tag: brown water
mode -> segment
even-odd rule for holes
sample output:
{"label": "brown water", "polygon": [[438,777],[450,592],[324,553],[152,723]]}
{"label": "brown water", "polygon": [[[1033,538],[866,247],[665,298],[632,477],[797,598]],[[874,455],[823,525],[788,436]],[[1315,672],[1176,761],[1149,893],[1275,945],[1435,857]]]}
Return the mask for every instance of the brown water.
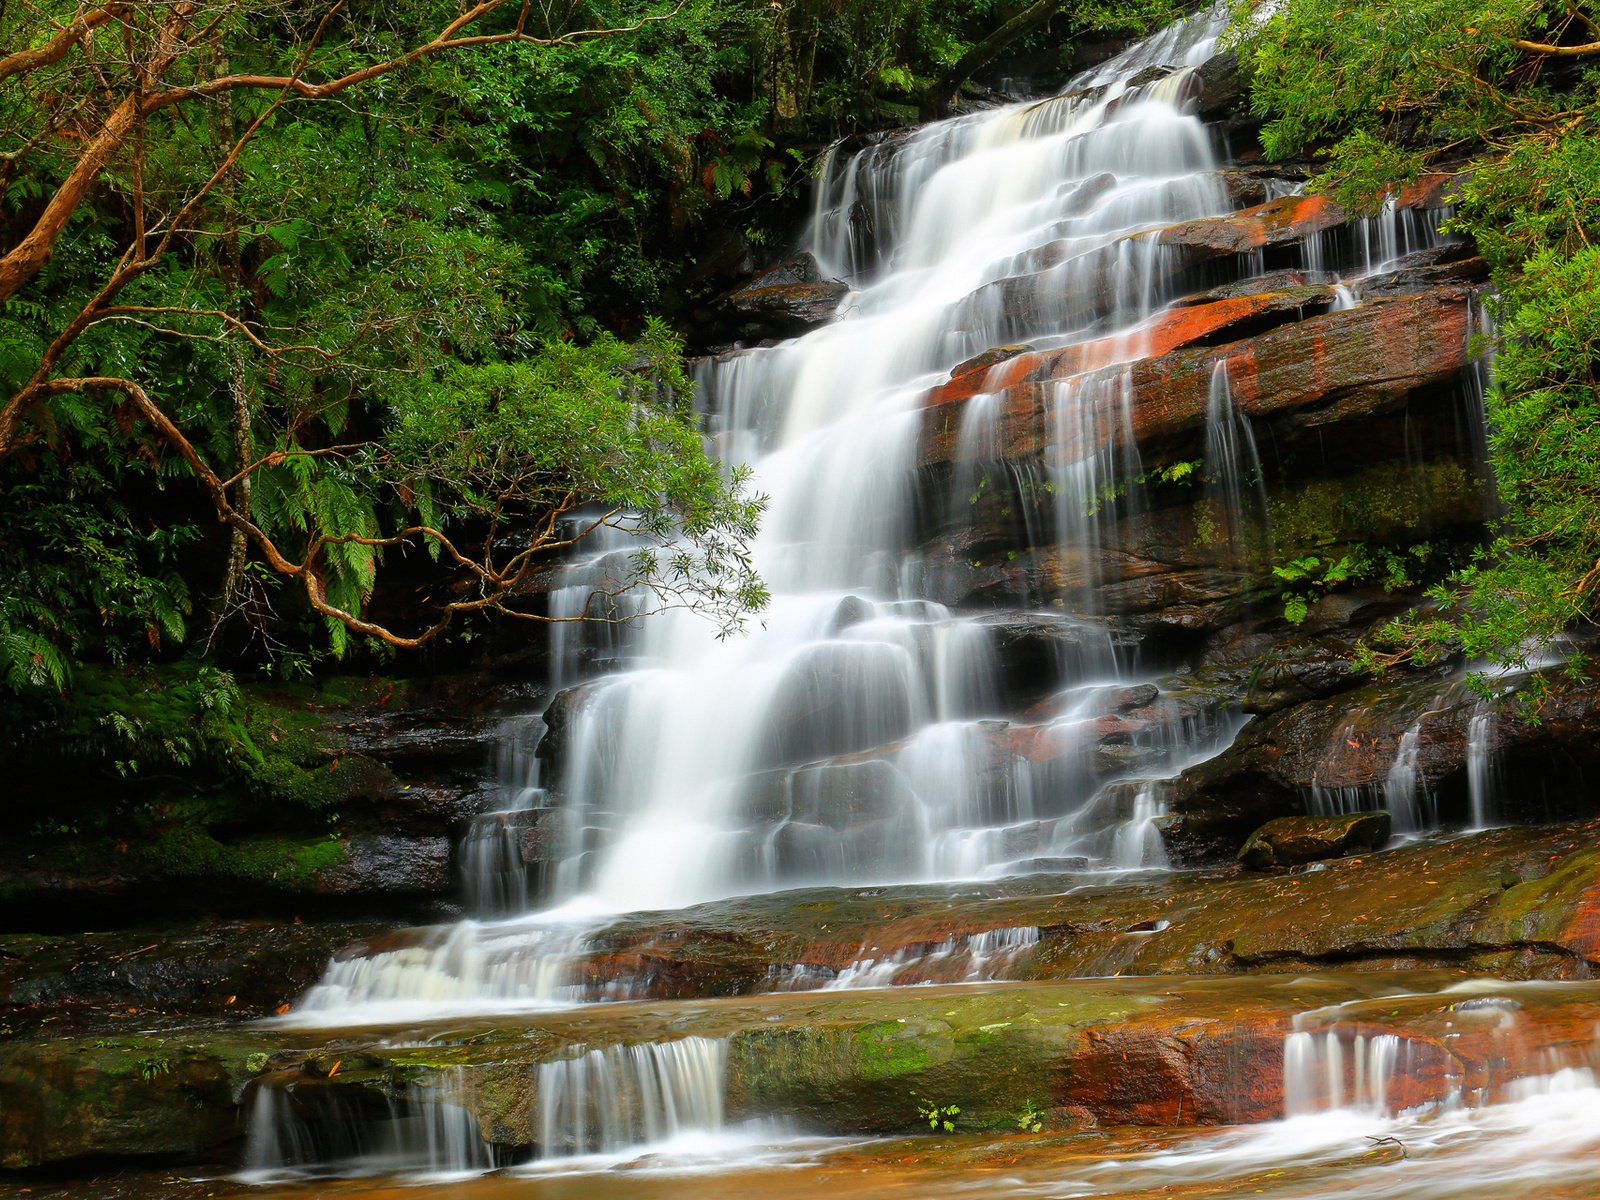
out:
{"label": "brown water", "polygon": [[201,1197],[301,1200],[818,1200],[1052,1200],[1086,1196],[1102,1200],[1263,1198],[1325,1200],[1353,1196],[1390,1200],[1573,1200],[1600,1196],[1600,1095],[1592,1078],[1569,1072],[1531,1084],[1526,1099],[1477,1111],[1386,1120],[1345,1112],[1255,1126],[1207,1130],[1105,1130],[1069,1135],[969,1135],[864,1142],[717,1140],[608,1160],[571,1161],[456,1180],[395,1177],[354,1180],[303,1180],[256,1186],[225,1178],[128,1175],[86,1183],[41,1184],[12,1194],[90,1200],[197,1200]]}

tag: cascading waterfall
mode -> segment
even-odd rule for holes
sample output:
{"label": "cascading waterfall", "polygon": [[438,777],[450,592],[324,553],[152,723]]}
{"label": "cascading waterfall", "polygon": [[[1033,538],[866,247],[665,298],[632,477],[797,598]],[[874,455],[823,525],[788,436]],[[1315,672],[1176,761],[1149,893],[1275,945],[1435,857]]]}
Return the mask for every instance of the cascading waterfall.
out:
{"label": "cascading waterfall", "polygon": [[727,1044],[719,1039],[692,1037],[670,1042],[580,1050],[574,1056],[540,1064],[537,1079],[539,1126],[536,1143],[542,1158],[613,1152],[632,1146],[664,1142],[688,1132],[715,1132],[723,1126]]}
{"label": "cascading waterfall", "polygon": [[[1127,328],[1126,345],[1110,362],[1138,357],[1137,324],[1167,301],[1164,250],[1138,231],[1230,210],[1204,126],[1182,111],[1183,79],[1171,75],[1136,89],[1120,82],[1144,54],[1206,57],[1220,23],[1200,21],[1083,81],[1071,95],[941,123],[851,157],[835,153],[825,165],[809,247],[826,273],[844,275],[856,289],[848,316],[795,342],[741,353],[709,369],[703,380],[723,445],[747,457],[771,503],[756,557],[775,594],[764,631],[718,644],[698,622],[666,616],[637,631],[645,669],[612,677],[574,716],[572,763],[560,787],[586,827],[613,830],[597,847],[573,847],[572,887],[611,909],[657,907],[792,884],[932,878],[985,871],[983,830],[1079,808],[1088,799],[1083,783],[1030,814],[983,802],[982,766],[959,749],[975,740],[958,729],[998,715],[992,680],[1002,673],[991,627],[930,602],[906,553],[914,518],[917,406],[924,392],[955,364],[1000,343],[1046,337],[1061,344]],[[1138,460],[1126,431],[1124,371],[1113,365],[1059,386],[1051,402],[1062,451],[1047,467],[1060,541],[1082,558],[1071,606],[1093,616],[1094,561]],[[1122,674],[1104,634],[1088,625],[1072,641],[1106,647],[1062,672],[1066,681]],[[981,403],[963,418],[969,479],[992,453]],[[875,778],[799,765],[870,752],[895,766]],[[918,790],[936,776],[949,799]]]}
{"label": "cascading waterfall", "polygon": [[541,786],[541,764],[534,751],[545,729],[541,718],[525,716],[505,720],[499,733],[496,761],[499,808],[473,817],[463,837],[459,852],[463,885],[469,910],[474,914],[495,915],[526,911],[532,896],[531,880],[521,848],[529,814],[545,806],[547,794]]}
{"label": "cascading waterfall", "polygon": [[[545,715],[560,746],[560,775],[531,782],[521,806],[484,819],[476,912],[502,916],[530,889],[514,842],[531,814],[560,811],[540,832],[554,849],[543,889],[557,911],[499,924],[470,922],[333,966],[297,1011],[307,1019],[561,1003],[628,996],[632,982],[583,980],[579,967],[600,916],[799,886],[973,879],[1039,871],[1161,868],[1162,781],[1227,746],[1241,722],[1225,700],[1171,690],[1140,664],[1136,639],[1106,621],[1101,585],[1122,529],[1142,515],[1142,465],[1134,433],[1132,371],[1174,299],[1261,266],[1249,253],[1217,263],[1202,280],[1155,230],[1233,211],[1210,131],[1191,111],[1197,76],[1228,20],[1225,5],[1182,22],[1073,81],[1062,95],[941,122],[825,158],[807,244],[822,270],[854,288],[837,321],[790,342],[735,351],[696,368],[711,440],[728,460],[748,464],[771,503],[753,553],[774,597],[758,628],[724,641],[692,613],[670,612],[580,638],[577,625],[555,625],[555,683],[571,685]],[[1076,354],[1076,368],[1039,385],[1040,449],[1029,466],[1000,460],[1007,401],[1001,356],[952,431],[956,452],[940,501],[930,505],[919,449],[930,392],[978,354],[1018,346]],[[1006,513],[1052,561],[1049,587],[1034,611],[974,612],[946,599],[987,552],[975,527]],[[1249,423],[1233,405],[1226,362],[1216,374],[1207,467],[1233,530],[1244,508],[1260,508],[1261,465]],[[1364,236],[1374,249],[1306,242],[1294,254],[1363,272],[1436,236],[1427,218],[1385,209]],[[552,615],[575,617],[629,546],[625,523],[602,530],[552,599]],[[925,535],[929,521],[954,529],[947,554]]]}

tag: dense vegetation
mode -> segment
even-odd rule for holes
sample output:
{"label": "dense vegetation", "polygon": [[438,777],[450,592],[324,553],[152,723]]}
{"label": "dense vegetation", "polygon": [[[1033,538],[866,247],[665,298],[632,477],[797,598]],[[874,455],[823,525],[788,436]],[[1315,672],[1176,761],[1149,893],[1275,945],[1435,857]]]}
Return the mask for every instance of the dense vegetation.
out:
{"label": "dense vegetation", "polygon": [[1488,415],[1504,523],[1490,546],[1435,593],[1436,615],[1398,623],[1388,631],[1390,650],[1379,658],[1430,660],[1457,651],[1502,662],[1523,662],[1575,621],[1593,618],[1600,593],[1600,524],[1593,515],[1600,492],[1600,396],[1595,347],[1600,341],[1600,39],[1595,10],[1570,0],[1360,0],[1286,0],[1262,20],[1247,10],[1240,13],[1241,45],[1254,64],[1253,103],[1267,119],[1262,140],[1270,155],[1316,153],[1327,159],[1320,185],[1360,208],[1434,164],[1471,171],[1452,228],[1474,239],[1493,272],[1496,358]]}
{"label": "dense vegetation", "polygon": [[[762,503],[704,453],[680,354],[707,301],[793,227],[809,162],[825,139],[944,108],[959,85],[1003,50],[1052,47],[1045,70],[1065,67],[1074,31],[1140,24],[1163,10],[1150,0],[1080,6],[915,0],[573,0],[537,6],[509,0],[166,0],[77,4],[0,5],[0,676],[0,762],[41,804],[8,817],[63,833],[319,822],[328,800],[302,773],[318,761],[245,681],[306,679],[355,656],[364,668],[423,643],[455,655],[492,632],[528,639],[547,615],[525,584],[571,543],[607,521],[639,530],[641,549],[597,597],[643,588],[657,606],[689,605],[731,630],[765,599],[745,551]],[[190,821],[169,793],[186,779],[210,796]],[[43,785],[69,777],[81,805]]]}

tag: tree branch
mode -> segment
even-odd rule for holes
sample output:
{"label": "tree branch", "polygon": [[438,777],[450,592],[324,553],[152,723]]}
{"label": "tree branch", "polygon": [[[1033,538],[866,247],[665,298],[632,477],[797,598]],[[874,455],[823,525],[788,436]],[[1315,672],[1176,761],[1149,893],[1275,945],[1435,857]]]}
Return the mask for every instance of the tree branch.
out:
{"label": "tree branch", "polygon": [[93,30],[118,18],[133,6],[128,3],[112,3],[93,10],[73,20],[53,38],[42,46],[13,52],[0,57],[0,82],[14,75],[27,74],[57,62]]}
{"label": "tree branch", "polygon": [[[483,46],[522,43],[544,46],[564,46],[595,38],[628,34],[675,17],[687,0],[678,0],[670,11],[642,18],[631,25],[580,30],[548,38],[535,37],[518,27],[500,34],[463,35],[464,31],[513,0],[482,0],[443,27],[433,38],[403,54],[320,83],[308,82],[303,76],[311,51],[344,1],[339,0],[325,14],[296,72],[288,75],[225,75],[193,86],[168,88],[144,94],[138,89],[117,104],[45,206],[30,232],[0,259],[0,304],[7,300],[48,262],[58,238],[105,166],[127,141],[140,117],[196,99],[244,89],[280,91],[282,98],[324,99],[444,52]],[[162,32],[161,48],[142,69],[150,81],[160,79],[174,64],[187,44],[181,36],[199,7],[193,0],[174,5],[173,16]],[[62,56],[84,36],[82,31],[59,51]]]}
{"label": "tree branch", "polygon": [[1514,47],[1529,53],[1558,57],[1584,57],[1600,54],[1600,41],[1575,46],[1558,46],[1518,39],[1511,39],[1510,44]]}

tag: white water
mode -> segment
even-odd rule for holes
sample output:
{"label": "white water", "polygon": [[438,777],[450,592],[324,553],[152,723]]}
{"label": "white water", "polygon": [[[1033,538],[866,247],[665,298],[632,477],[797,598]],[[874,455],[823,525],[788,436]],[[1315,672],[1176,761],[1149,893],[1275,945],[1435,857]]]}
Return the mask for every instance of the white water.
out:
{"label": "white water", "polygon": [[625,1148],[669,1142],[686,1134],[717,1134],[723,1127],[727,1043],[720,1039],[690,1037],[678,1041],[580,1050],[571,1057],[540,1064],[537,1077],[539,1127],[535,1141],[540,1157],[547,1159],[616,1152]]}
{"label": "white water", "polygon": [[1263,543],[1269,535],[1266,492],[1261,462],[1249,419],[1234,408],[1228,359],[1219,359],[1213,370],[1206,417],[1206,445],[1204,465],[1207,498],[1219,529],[1230,545],[1232,561],[1246,565],[1252,548],[1250,541],[1253,525],[1259,530]]}
{"label": "white water", "polygon": [[[572,886],[614,910],[673,907],[722,895],[795,884],[922,879],[980,872],[993,864],[966,852],[1006,816],[918,791],[919,759],[937,757],[946,792],[980,794],[979,765],[962,755],[963,727],[998,714],[993,680],[1001,674],[994,627],[953,613],[923,594],[911,543],[920,398],[957,363],[992,346],[1025,339],[1075,340],[1134,325],[1166,300],[1163,250],[1129,234],[1228,209],[1205,128],[1181,111],[1182,77],[1170,76],[1132,94],[1115,81],[1139,56],[1079,82],[1092,92],[997,110],[920,129],[895,147],[827,163],[811,243],[824,272],[844,274],[857,287],[847,317],[792,343],[741,354],[715,367],[705,384],[725,445],[742,448],[771,502],[755,557],[775,596],[762,631],[721,644],[693,617],[652,620],[639,636],[640,669],[615,676],[576,719],[574,763],[561,787],[569,802],[616,829],[573,874]],[[1058,425],[1091,449],[1049,463],[1062,540],[1085,552],[1097,544],[1115,506],[1096,503],[1138,464],[1118,431],[1112,373],[1060,385],[1053,400]],[[787,804],[772,798],[775,770],[908,742],[865,811],[825,778],[793,779]],[[1064,641],[1080,646],[1062,679],[1114,679],[1124,673],[1102,632],[1055,617]],[[1214,26],[1186,30],[1184,56],[1206,57]],[[1053,796],[1051,817],[1085,803],[1088,787]],[[876,213],[873,243],[861,244],[860,205]],[[973,462],[985,456],[981,427],[963,431]],[[1001,282],[1027,278],[1028,303]],[[1105,293],[1087,310],[1081,296],[1091,286]]]}
{"label": "white water", "polygon": [[432,1084],[411,1084],[403,1097],[374,1102],[376,1093],[345,1097],[337,1089],[316,1089],[303,1109],[293,1088],[268,1078],[255,1084],[249,1111],[242,1178],[250,1182],[266,1182],[305,1174],[370,1175],[408,1173],[431,1177],[480,1174],[494,1167],[493,1156],[465,1104],[467,1083],[464,1071],[453,1069],[442,1072]]}
{"label": "white water", "polygon": [[837,972],[802,964],[784,968],[774,967],[769,970],[770,991],[851,990],[917,984],[985,982],[1005,977],[1006,971],[1039,942],[1039,928],[1032,926],[1019,926],[994,929],[949,939],[929,945],[914,945],[883,954],[877,947],[863,947],[861,956]]}

